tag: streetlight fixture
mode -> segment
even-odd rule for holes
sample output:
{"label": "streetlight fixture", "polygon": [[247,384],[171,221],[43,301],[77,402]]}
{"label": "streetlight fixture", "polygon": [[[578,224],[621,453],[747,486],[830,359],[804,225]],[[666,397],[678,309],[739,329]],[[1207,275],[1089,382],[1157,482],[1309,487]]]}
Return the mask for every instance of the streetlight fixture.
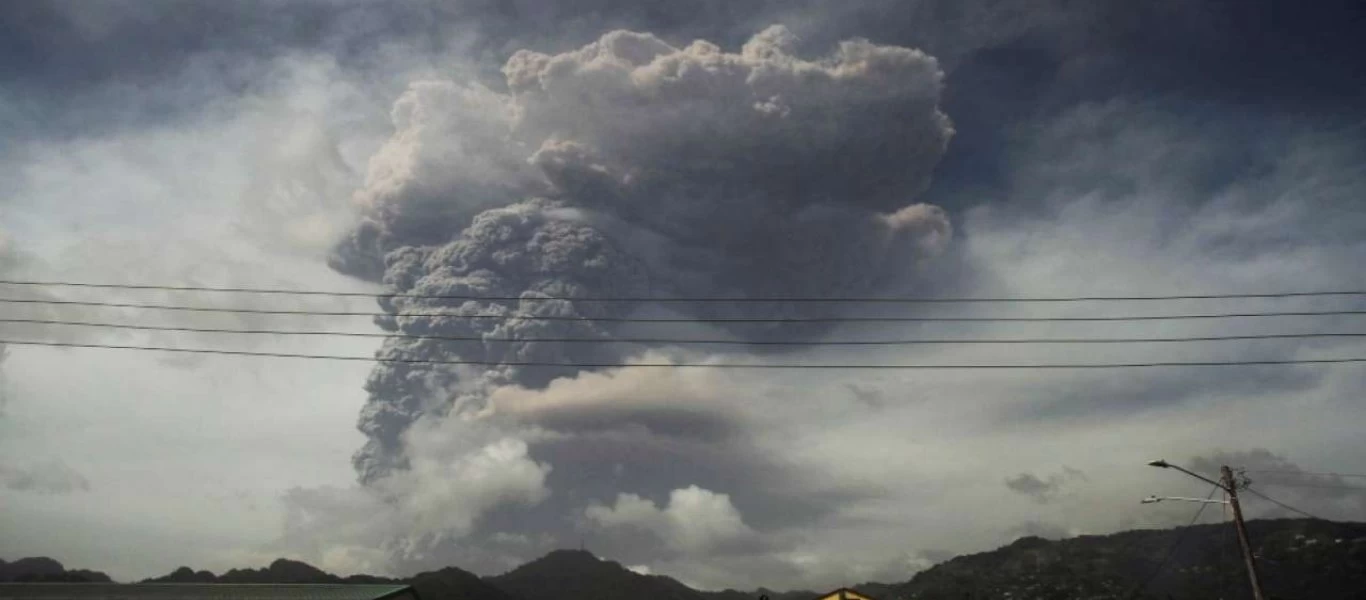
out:
{"label": "streetlight fixture", "polygon": [[1139,501],[1143,504],[1147,504],[1156,503],[1164,501],[1180,501],[1217,504],[1228,504],[1228,501],[1188,497],[1158,496],[1151,495]]}
{"label": "streetlight fixture", "polygon": [[[1226,465],[1221,466],[1221,481],[1216,481],[1160,459],[1146,463],[1150,466],[1167,469],[1174,469],[1220,488],[1227,494],[1227,501],[1208,501],[1228,504],[1232,510],[1235,528],[1244,557],[1246,567],[1251,584],[1254,600],[1266,600],[1259,576],[1237,496],[1237,484],[1231,468]],[[1197,502],[1207,502],[1202,499],[1176,498],[1167,498],[1151,496],[1142,501],[1142,503],[1155,503],[1167,499],[1193,500]]]}
{"label": "streetlight fixture", "polygon": [[1164,460],[1160,459],[1146,463],[1150,466],[1161,468],[1174,469],[1211,484],[1219,487],[1227,492],[1230,488],[1223,482],[1213,480],[1191,471],[1177,465],[1171,464]]}

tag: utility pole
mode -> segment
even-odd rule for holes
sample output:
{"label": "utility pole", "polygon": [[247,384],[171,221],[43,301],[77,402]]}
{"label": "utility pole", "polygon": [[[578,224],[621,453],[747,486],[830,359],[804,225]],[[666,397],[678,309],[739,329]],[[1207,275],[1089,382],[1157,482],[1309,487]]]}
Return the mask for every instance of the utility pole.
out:
{"label": "utility pole", "polygon": [[1229,503],[1232,509],[1236,531],[1246,566],[1253,594],[1255,600],[1265,600],[1260,578],[1253,554],[1237,496],[1237,483],[1229,466],[1225,465],[1221,467],[1222,481],[1221,485],[1228,495]]}
{"label": "utility pole", "polygon": [[[1221,466],[1221,480],[1216,482],[1204,476],[1163,460],[1156,460],[1148,463],[1149,466],[1176,470],[1221,488],[1228,494],[1228,503],[1232,508],[1237,536],[1239,541],[1252,589],[1254,600],[1266,600],[1246,529],[1237,496],[1237,482],[1230,467],[1226,465]],[[1159,501],[1162,497],[1151,496],[1143,500],[1144,504]],[[1168,498],[1184,500],[1184,498]]]}

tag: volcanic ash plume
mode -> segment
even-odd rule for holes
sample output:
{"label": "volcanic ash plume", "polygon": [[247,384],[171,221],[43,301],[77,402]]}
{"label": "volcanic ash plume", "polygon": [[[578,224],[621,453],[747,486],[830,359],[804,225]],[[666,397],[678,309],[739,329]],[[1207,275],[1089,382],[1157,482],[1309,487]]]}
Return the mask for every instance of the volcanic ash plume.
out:
{"label": "volcanic ash plume", "polygon": [[[364,482],[407,466],[399,439],[422,415],[472,414],[484,408],[490,391],[507,384],[536,389],[579,369],[517,368],[508,362],[612,363],[622,361],[639,346],[540,342],[545,338],[614,339],[621,327],[600,321],[471,319],[468,315],[621,317],[659,306],[581,301],[536,301],[535,297],[708,296],[845,296],[885,289],[942,249],[952,232],[941,209],[910,201],[925,188],[953,130],[938,106],[943,77],[934,59],[916,50],[852,40],[816,61],[794,56],[795,37],[777,25],[761,32],[733,54],[702,40],[677,48],[650,34],[614,31],[577,50],[556,55],[519,50],[505,64],[507,93],[448,81],[415,82],[393,107],[394,136],[372,159],[364,188],[356,194],[364,216],[331,257],[334,269],[383,283],[397,293],[512,297],[517,301],[396,298],[385,302],[381,325],[394,333],[478,337],[489,341],[459,342],[390,338],[380,357],[488,362],[495,366],[441,369],[382,363],[372,374],[360,427],[370,439],[354,460]],[[739,305],[665,304],[682,316],[732,315]],[[761,314],[832,310],[788,305]],[[400,313],[438,311],[441,318],[404,317]]]}

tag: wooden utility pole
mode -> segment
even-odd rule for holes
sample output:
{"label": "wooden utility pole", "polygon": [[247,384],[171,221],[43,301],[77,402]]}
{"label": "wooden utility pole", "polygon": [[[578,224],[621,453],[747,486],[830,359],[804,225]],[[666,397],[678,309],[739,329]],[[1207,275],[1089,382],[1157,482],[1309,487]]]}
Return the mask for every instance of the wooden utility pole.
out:
{"label": "wooden utility pole", "polygon": [[1221,466],[1222,486],[1228,495],[1229,504],[1232,509],[1236,531],[1250,581],[1253,594],[1255,600],[1265,600],[1260,578],[1241,511],[1237,495],[1237,484],[1230,466]]}

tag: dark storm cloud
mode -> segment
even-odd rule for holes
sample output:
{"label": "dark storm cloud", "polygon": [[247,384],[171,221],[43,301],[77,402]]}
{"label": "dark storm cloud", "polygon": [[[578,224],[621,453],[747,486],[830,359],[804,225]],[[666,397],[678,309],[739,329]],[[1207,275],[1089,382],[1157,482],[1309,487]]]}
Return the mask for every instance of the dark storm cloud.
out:
{"label": "dark storm cloud", "polygon": [[0,487],[12,491],[45,494],[68,494],[90,490],[90,483],[85,477],[60,460],[30,462],[23,464],[0,464]]}
{"label": "dark storm cloud", "polygon": [[1068,467],[1064,467],[1061,473],[1049,475],[1045,478],[1041,478],[1031,473],[1024,473],[1005,479],[1005,486],[1012,491],[1026,496],[1041,504],[1047,504],[1056,499],[1066,485],[1072,482],[1088,480],[1082,471]]}
{"label": "dark storm cloud", "polygon": [[[741,42],[756,28],[774,22],[789,24],[815,49],[858,34],[879,42],[919,46],[946,60],[952,71],[960,64],[978,64],[978,74],[963,80],[983,81],[1032,64],[1030,81],[1072,79],[1064,92],[1075,99],[1084,87],[1099,95],[1176,89],[1205,94],[1227,94],[1279,103],[1328,102],[1345,108],[1362,94],[1359,28],[1364,16],[1358,1],[1332,0],[1300,6],[1273,0],[1234,3],[1227,0],[1074,3],[1061,0],[855,0],[834,5],[816,0],[735,2],[716,0],[629,1],[625,0],[456,0],[404,0],[379,4],[354,0],[308,0],[286,3],[253,0],[231,3],[50,1],[7,4],[0,15],[1,75],[8,81],[68,92],[116,80],[146,85],[175,74],[194,61],[225,62],[229,58],[267,58],[290,51],[322,52],[359,65],[387,46],[401,45],[413,52],[439,54],[456,38],[473,39],[472,46],[496,61],[521,46],[556,51],[586,43],[612,27],[650,30],[676,43],[704,37],[727,46]],[[1031,99],[1014,95],[1013,102],[1029,104],[1067,100],[1052,89]],[[980,103],[976,93],[953,97]]]}
{"label": "dark storm cloud", "polygon": [[937,184],[926,199],[951,209],[1003,194],[1012,166],[1001,149],[1011,144],[1011,133],[1019,124],[1056,115],[1082,103],[1127,98],[1165,98],[1191,118],[1230,116],[1230,105],[1254,124],[1248,132],[1255,132],[1260,119],[1278,117],[1351,118],[1366,97],[1366,45],[1360,33],[1366,10],[1355,0],[1334,0],[1306,5],[1284,1],[1166,0],[1155,2],[1069,2],[1061,0],[1012,1],[1008,0],[930,1],[871,0],[840,3],[838,9],[813,3],[807,8],[791,8],[790,16],[808,15],[809,30],[797,28],[799,34],[815,40],[852,31],[884,43],[911,44],[939,57],[948,72],[944,108],[958,122],[958,134],[937,173]]}
{"label": "dark storm cloud", "polygon": [[[785,23],[798,33],[803,50],[820,51],[841,39],[862,35],[876,42],[919,47],[941,59],[949,76],[945,107],[960,123],[958,141],[949,149],[928,200],[954,209],[1000,187],[1007,168],[999,152],[1011,127],[1022,120],[1055,113],[1079,102],[1158,94],[1212,105],[1232,101],[1247,112],[1281,114],[1350,114],[1365,94],[1360,2],[1337,0],[1300,5],[1274,0],[1235,3],[1224,0],[1077,3],[1060,0],[855,0],[833,4],[816,0],[733,2],[714,0],[519,0],[514,2],[411,0],[379,4],[354,0],[311,0],[287,3],[253,2],[23,2],[0,6],[0,73],[10,93],[0,95],[0,115],[14,131],[58,128],[83,135],[122,123],[151,122],[198,111],[222,97],[248,91],[272,70],[274,58],[292,53],[319,54],[336,59],[347,71],[375,73],[401,64],[434,72],[447,68],[453,54],[475,61],[489,83],[502,85],[497,66],[519,47],[555,52],[579,46],[616,27],[650,31],[675,44],[701,38],[731,47],[770,23]],[[375,90],[388,97],[399,88]]]}
{"label": "dark storm cloud", "polygon": [[837,8],[813,9],[812,25],[822,16],[834,21],[820,30],[839,31],[855,26],[874,40],[919,44],[955,67],[983,56],[1005,59],[1000,50],[1019,55],[1023,64],[1047,62],[1043,79],[1053,79],[1045,97],[1024,101],[1093,100],[1115,95],[1160,91],[1256,100],[1256,104],[1295,106],[1317,101],[1344,108],[1362,93],[1359,27],[1366,18],[1366,9],[1353,0],[1332,0],[1305,6],[1274,0],[1239,2],[1227,0],[1163,0],[1142,3],[1112,2],[1075,3],[1064,0],[1008,0],[922,1],[869,0],[843,3]]}
{"label": "dark storm cloud", "polygon": [[1046,502],[1048,495],[1055,491],[1060,485],[1061,481],[1045,481],[1030,473],[1023,473],[1017,476],[1009,478],[1005,481],[1006,486],[1013,491],[1038,499],[1042,502]]}
{"label": "dark storm cloud", "polygon": [[196,116],[224,100],[252,92],[278,68],[277,59],[294,54],[327,56],[349,73],[366,73],[380,95],[390,98],[402,88],[386,88],[382,71],[403,68],[431,71],[447,69],[454,53],[481,63],[489,79],[497,79],[496,68],[511,51],[534,42],[552,50],[586,42],[615,26],[658,27],[702,36],[733,28],[763,7],[758,3],[742,8],[726,2],[631,2],[623,0],[573,1],[401,0],[379,4],[362,0],[305,0],[285,3],[257,0],[230,3],[114,0],[96,3],[56,0],[4,4],[0,12],[0,122],[13,136],[78,136]]}
{"label": "dark storm cloud", "polygon": [[[1357,514],[1366,509],[1366,487],[1361,480],[1313,472],[1283,456],[1263,448],[1239,451],[1219,451],[1191,458],[1186,468],[1218,480],[1221,466],[1227,465],[1235,471],[1235,477],[1246,477],[1251,487],[1285,503],[1329,519]],[[1254,494],[1245,494],[1241,495],[1254,515],[1273,517],[1297,517],[1302,515],[1269,502]]]}
{"label": "dark storm cloud", "polygon": [[[114,82],[154,93],[153,88],[192,70],[209,69],[229,77],[228,87],[249,85],[267,60],[292,51],[323,52],[348,65],[360,66],[390,45],[420,47],[425,43],[436,49],[439,34],[454,32],[436,28],[444,23],[448,27],[460,18],[458,7],[472,3],[400,1],[380,5],[361,1],[306,0],[286,3],[258,0],[229,3],[113,0],[96,3],[58,0],[5,5],[3,9],[4,59],[0,64],[0,76],[15,84],[72,94]],[[442,19],[431,19],[441,7],[450,7]]]}
{"label": "dark storm cloud", "polygon": [[291,51],[325,52],[345,63],[362,63],[386,45],[401,44],[415,51],[441,52],[447,43],[477,30],[483,44],[498,47],[511,41],[583,43],[615,24],[645,26],[671,31],[693,27],[728,27],[730,14],[750,14],[762,5],[742,9],[723,2],[631,2],[623,0],[592,0],[577,2],[542,0],[493,1],[483,0],[399,0],[381,5],[361,0],[304,0],[289,3],[255,0],[229,3],[113,0],[97,3],[58,0],[5,5],[3,10],[4,60],[0,64],[0,77],[69,92],[115,80],[151,84],[204,58],[265,59]]}
{"label": "dark storm cloud", "polygon": [[884,394],[881,390],[870,387],[863,387],[849,382],[845,387],[856,402],[872,408],[883,408],[886,404],[886,399]]}

